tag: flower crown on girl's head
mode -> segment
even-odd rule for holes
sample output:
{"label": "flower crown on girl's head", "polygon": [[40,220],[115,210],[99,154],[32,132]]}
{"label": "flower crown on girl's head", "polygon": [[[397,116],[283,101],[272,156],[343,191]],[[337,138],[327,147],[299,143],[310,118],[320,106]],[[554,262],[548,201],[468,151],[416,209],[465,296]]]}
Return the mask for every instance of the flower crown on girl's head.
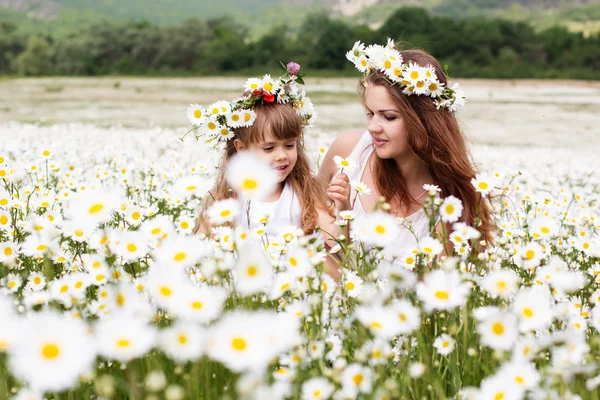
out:
{"label": "flower crown on girl's head", "polygon": [[366,47],[361,41],[356,42],[351,50],[346,53],[347,59],[354,63],[356,68],[366,76],[370,70],[377,70],[384,73],[391,86],[398,84],[404,88],[403,93],[407,95],[425,95],[433,98],[437,109],[445,107],[452,112],[458,111],[465,105],[465,96],[457,82],[449,87],[440,82],[437,77],[434,67],[430,65],[423,67],[411,62],[403,63],[403,59],[399,51],[395,49],[394,40],[388,39],[386,46],[372,45]]}
{"label": "flower crown on girl's head", "polygon": [[247,94],[231,102],[225,101],[218,101],[205,108],[197,104],[191,104],[187,111],[187,116],[194,127],[183,136],[195,130],[196,139],[203,138],[205,142],[210,143],[216,147],[235,136],[233,129],[241,127],[249,127],[254,123],[256,116],[254,109],[257,104],[284,103],[291,103],[306,127],[312,127],[316,118],[316,113],[310,99],[303,90],[299,90],[297,84],[304,84],[303,76],[299,71],[301,66],[291,61],[288,65],[281,64],[286,71],[285,75],[277,79],[273,79],[270,75],[266,75],[262,78],[251,78],[246,81],[244,88]]}

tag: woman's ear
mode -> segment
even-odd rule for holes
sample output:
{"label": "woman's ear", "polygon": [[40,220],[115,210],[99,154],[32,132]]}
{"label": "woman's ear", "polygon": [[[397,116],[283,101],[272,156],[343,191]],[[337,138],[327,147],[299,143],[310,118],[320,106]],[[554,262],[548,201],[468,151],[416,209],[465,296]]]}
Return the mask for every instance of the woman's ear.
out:
{"label": "woman's ear", "polygon": [[238,152],[239,152],[246,149],[246,145],[239,139],[234,139],[234,141],[233,143],[237,153]]}

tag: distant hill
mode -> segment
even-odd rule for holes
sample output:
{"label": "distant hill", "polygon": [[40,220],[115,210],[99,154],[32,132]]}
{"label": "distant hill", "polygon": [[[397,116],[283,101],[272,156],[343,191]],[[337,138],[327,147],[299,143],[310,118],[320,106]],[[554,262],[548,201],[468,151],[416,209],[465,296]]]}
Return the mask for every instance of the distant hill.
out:
{"label": "distant hill", "polygon": [[108,20],[144,20],[161,24],[178,24],[190,18],[207,19],[229,15],[237,21],[252,27],[251,31],[258,35],[268,31],[271,26],[284,23],[293,28],[298,27],[308,13],[323,12],[357,23],[364,23],[376,28],[397,7],[409,5],[422,6],[435,15],[457,18],[504,17],[512,20],[529,21],[539,29],[558,24],[566,25],[570,30],[594,32],[600,31],[600,0],[243,0],[201,0],[197,1],[183,0],[0,0],[0,20],[11,20],[19,23],[21,29],[28,31],[50,31],[56,34],[73,30],[83,26]]}

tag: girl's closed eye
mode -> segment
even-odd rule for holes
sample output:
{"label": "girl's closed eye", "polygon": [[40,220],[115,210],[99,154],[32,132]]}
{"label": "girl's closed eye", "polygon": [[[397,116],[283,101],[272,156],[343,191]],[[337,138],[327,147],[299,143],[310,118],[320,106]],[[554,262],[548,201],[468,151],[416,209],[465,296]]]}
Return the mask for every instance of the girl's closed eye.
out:
{"label": "girl's closed eye", "polygon": [[388,121],[392,121],[396,119],[398,117],[391,115],[384,115],[384,118]]}

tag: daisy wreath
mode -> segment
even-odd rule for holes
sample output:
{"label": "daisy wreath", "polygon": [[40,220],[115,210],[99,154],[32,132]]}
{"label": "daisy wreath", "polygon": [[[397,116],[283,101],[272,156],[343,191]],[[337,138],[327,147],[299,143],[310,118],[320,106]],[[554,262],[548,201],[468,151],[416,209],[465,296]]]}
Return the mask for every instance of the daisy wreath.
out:
{"label": "daisy wreath", "polygon": [[312,102],[305,92],[298,88],[298,84],[304,84],[303,75],[299,72],[300,65],[291,61],[286,65],[280,62],[286,72],[283,76],[276,79],[267,74],[262,78],[249,78],[244,85],[245,95],[231,102],[225,101],[218,101],[205,108],[197,104],[191,104],[187,111],[187,116],[190,122],[194,127],[183,136],[181,140],[191,132],[195,132],[196,139],[203,138],[205,142],[210,143],[216,148],[221,144],[235,136],[234,129],[242,127],[249,127],[254,123],[256,116],[254,109],[257,104],[282,103],[291,103],[306,127],[312,127],[316,118],[316,113]]}
{"label": "daisy wreath", "polygon": [[423,67],[411,62],[403,64],[403,59],[399,51],[395,49],[394,41],[388,38],[386,46],[372,45],[365,47],[364,43],[357,41],[351,50],[346,53],[347,59],[354,63],[356,68],[366,76],[371,70],[377,70],[384,73],[391,86],[398,84],[404,88],[403,93],[407,95],[424,95],[432,97],[437,108],[446,108],[452,112],[459,111],[465,104],[465,96],[457,82],[451,86],[446,86],[438,80],[434,67],[430,65]]}

